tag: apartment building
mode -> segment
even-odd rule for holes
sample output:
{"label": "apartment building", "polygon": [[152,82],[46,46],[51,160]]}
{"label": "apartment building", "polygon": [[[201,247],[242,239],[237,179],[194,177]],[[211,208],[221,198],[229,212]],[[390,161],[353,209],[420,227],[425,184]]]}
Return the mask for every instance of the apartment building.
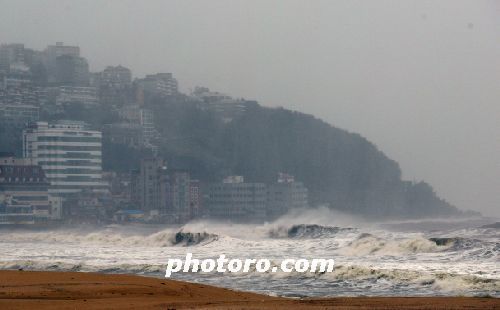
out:
{"label": "apartment building", "polygon": [[61,210],[60,205],[55,204],[52,206],[48,191],[49,183],[42,168],[38,165],[32,164],[29,160],[17,158],[10,156],[0,157],[0,224],[33,224],[37,221],[41,221],[51,219],[60,219],[61,215]]}
{"label": "apartment building", "polygon": [[220,219],[227,219],[239,222],[256,221],[264,221],[266,217],[267,192],[265,183],[245,183],[243,176],[229,176],[221,183],[211,184],[209,188],[208,201],[207,209],[209,217]]}
{"label": "apartment building", "polygon": [[90,130],[85,123],[73,121],[59,121],[55,123],[39,122],[30,125],[23,133],[23,156],[43,168],[50,184],[49,193],[59,196],[65,196],[81,192],[83,190],[104,193],[108,192],[108,185],[102,178],[102,135],[100,131]]}

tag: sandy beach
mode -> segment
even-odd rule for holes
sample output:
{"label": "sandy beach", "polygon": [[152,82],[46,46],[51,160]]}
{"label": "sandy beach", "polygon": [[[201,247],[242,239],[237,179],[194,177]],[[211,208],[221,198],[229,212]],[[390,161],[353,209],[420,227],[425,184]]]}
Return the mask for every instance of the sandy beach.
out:
{"label": "sandy beach", "polygon": [[69,272],[1,271],[0,272],[0,309],[334,309],[496,309],[500,308],[500,300],[495,298],[439,297],[381,297],[330,298],[326,299],[289,299],[236,291],[204,285],[130,275],[116,275],[89,273]]}

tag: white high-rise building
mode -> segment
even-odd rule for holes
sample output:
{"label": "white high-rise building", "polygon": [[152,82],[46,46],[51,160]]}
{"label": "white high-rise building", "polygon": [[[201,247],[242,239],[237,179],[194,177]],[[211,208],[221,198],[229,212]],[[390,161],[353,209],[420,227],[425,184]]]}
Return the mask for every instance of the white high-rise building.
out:
{"label": "white high-rise building", "polygon": [[50,184],[49,193],[58,196],[64,196],[86,190],[97,192],[104,192],[108,191],[108,185],[102,178],[102,135],[100,131],[89,130],[85,123],[72,121],[60,121],[55,123],[37,122],[25,129],[23,133],[23,157],[30,159],[33,163],[42,167]]}

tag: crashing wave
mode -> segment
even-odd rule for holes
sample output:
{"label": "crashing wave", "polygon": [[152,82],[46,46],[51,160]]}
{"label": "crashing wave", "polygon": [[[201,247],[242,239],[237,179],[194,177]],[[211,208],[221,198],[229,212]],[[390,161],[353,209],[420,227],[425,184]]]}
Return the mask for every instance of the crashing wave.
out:
{"label": "crashing wave", "polygon": [[347,228],[332,226],[324,226],[313,224],[300,224],[289,227],[279,227],[270,231],[269,236],[273,238],[315,238],[328,237],[337,234],[341,232],[352,232],[357,230],[354,228]]}
{"label": "crashing wave", "polygon": [[496,229],[500,229],[500,222],[496,222],[491,224],[481,226],[481,228],[482,228],[491,229],[489,228]]}
{"label": "crashing wave", "polygon": [[363,266],[336,266],[332,274],[325,274],[325,276],[332,277],[338,280],[347,281],[376,281],[385,280],[393,283],[397,285],[399,284],[430,287],[437,291],[459,294],[470,294],[475,292],[498,292],[500,288],[500,279],[483,278],[471,275],[464,275],[449,273],[432,273],[394,269],[376,269]]}
{"label": "crashing wave", "polygon": [[15,233],[7,234],[0,236],[5,240],[20,242],[43,242],[66,243],[93,244],[101,244],[105,245],[109,244],[125,246],[137,246],[164,247],[181,245],[184,246],[192,246],[200,244],[205,244],[214,241],[218,239],[218,235],[204,232],[198,233],[187,232],[171,230],[164,230],[147,235],[121,233],[108,229],[95,232],[71,231],[35,232]]}
{"label": "crashing wave", "polygon": [[436,245],[441,246],[446,246],[453,245],[459,242],[463,238],[454,238],[444,237],[442,238],[429,238],[429,240],[436,243]]}
{"label": "crashing wave", "polygon": [[393,255],[441,251],[452,245],[437,245],[436,242],[420,237],[408,239],[401,239],[389,240],[366,233],[362,233],[355,240],[348,243],[346,247],[340,249],[341,253],[355,256],[372,254],[377,255]]}
{"label": "crashing wave", "polygon": [[478,245],[483,242],[481,240],[473,239],[458,237],[434,237],[428,239],[433,242],[438,246],[451,246],[451,248],[456,249],[465,249],[472,248]]}
{"label": "crashing wave", "polygon": [[173,241],[173,245],[179,245],[190,246],[199,244],[208,241],[214,241],[218,239],[218,236],[214,234],[210,234],[205,232],[201,233],[196,233],[184,232],[180,231],[176,233]]}
{"label": "crashing wave", "polygon": [[438,238],[429,238],[429,240],[433,242],[438,246],[444,246],[451,247],[449,248],[455,250],[462,249],[469,249],[477,246],[480,245],[481,241],[480,240],[472,239],[457,237],[440,237]]}

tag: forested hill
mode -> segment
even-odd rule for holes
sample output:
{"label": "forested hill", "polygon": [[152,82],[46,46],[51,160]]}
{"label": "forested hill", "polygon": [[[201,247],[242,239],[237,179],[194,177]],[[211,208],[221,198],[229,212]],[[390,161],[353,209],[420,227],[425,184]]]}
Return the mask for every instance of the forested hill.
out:
{"label": "forested hill", "polygon": [[246,112],[227,123],[223,122],[216,111],[211,110],[208,105],[183,102],[158,102],[152,104],[156,117],[156,124],[164,140],[160,152],[168,161],[170,166],[187,169],[195,176],[204,181],[220,181],[223,176],[231,174],[242,175],[249,181],[273,182],[278,172],[286,172],[292,174],[309,188],[312,205],[327,204],[333,208],[371,216],[388,217],[429,217],[439,215],[461,214],[458,210],[437,196],[430,185],[424,182],[416,183],[401,180],[401,171],[397,162],[388,158],[374,145],[361,136],[336,128],[313,116],[280,108],[269,108],[263,107],[254,102],[246,102]]}
{"label": "forested hill", "polygon": [[[267,108],[251,101],[244,101],[245,112],[239,113],[229,122],[220,111],[207,103],[194,102],[187,96],[182,95],[177,98],[147,100],[147,107],[154,111],[156,129],[160,132],[159,155],[167,159],[169,167],[189,170],[192,175],[204,182],[220,182],[223,177],[229,175],[244,175],[247,181],[273,182],[278,172],[285,172],[293,175],[309,188],[312,205],[326,204],[333,208],[374,217],[429,217],[443,215],[458,215],[462,213],[435,194],[431,186],[424,182],[416,183],[401,180],[401,172],[397,163],[387,157],[374,145],[361,136],[336,128],[313,116],[280,108]],[[42,114],[42,119],[69,119],[86,121],[99,130],[105,124],[121,121],[116,108],[101,106],[86,108],[82,105],[72,104],[55,115]],[[103,165],[105,170],[127,172],[138,167],[139,160],[145,151],[111,143],[105,139],[103,146]],[[21,152],[17,137],[21,134],[0,131],[0,150]]]}

